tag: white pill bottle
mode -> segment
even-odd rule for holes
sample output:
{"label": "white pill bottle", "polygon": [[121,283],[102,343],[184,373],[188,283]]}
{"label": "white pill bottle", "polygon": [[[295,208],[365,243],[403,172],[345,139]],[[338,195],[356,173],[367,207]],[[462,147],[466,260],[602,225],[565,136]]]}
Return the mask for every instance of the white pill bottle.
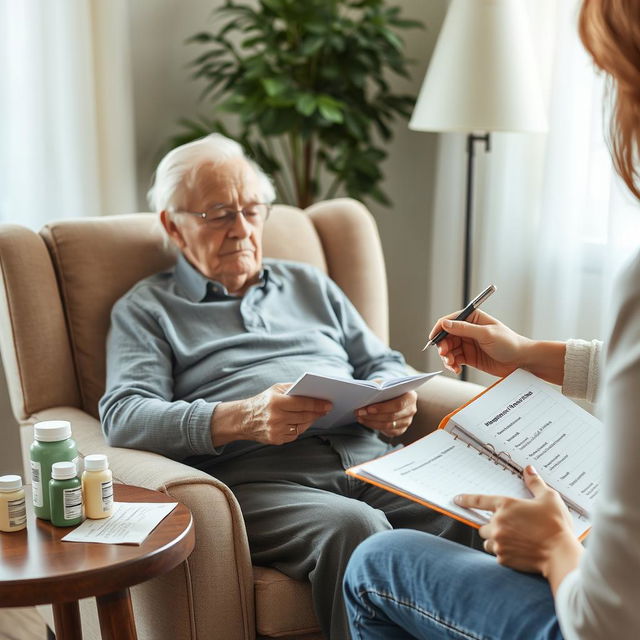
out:
{"label": "white pill bottle", "polygon": [[108,466],[108,461],[106,456],[102,454],[91,454],[84,457],[84,471],[82,475],[82,491],[84,499],[85,517],[92,519],[99,519],[108,517],[112,515],[113,505],[113,490],[112,473]]}

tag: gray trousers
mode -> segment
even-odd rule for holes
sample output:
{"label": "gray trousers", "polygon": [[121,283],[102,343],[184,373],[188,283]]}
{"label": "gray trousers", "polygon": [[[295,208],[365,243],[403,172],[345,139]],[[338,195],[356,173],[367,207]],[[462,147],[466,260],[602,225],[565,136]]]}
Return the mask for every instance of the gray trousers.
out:
{"label": "gray trousers", "polygon": [[358,544],[374,533],[393,528],[411,528],[431,533],[470,546],[479,547],[479,538],[474,529],[416,503],[348,476],[344,472],[345,467],[381,455],[391,448],[376,437],[353,438],[339,436],[331,438],[307,437],[286,445],[267,447],[221,464],[200,465],[204,469],[230,486],[240,505],[244,516],[253,564],[274,567],[290,577],[311,582],[314,606],[323,634],[330,640],[346,640],[350,638],[342,594],[342,580],[349,557]]}

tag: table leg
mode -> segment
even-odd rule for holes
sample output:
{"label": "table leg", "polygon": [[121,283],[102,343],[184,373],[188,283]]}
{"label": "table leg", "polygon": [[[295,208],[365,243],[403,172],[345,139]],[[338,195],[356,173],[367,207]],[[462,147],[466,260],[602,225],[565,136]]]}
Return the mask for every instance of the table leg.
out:
{"label": "table leg", "polygon": [[137,635],[131,602],[129,589],[127,588],[105,595],[96,597],[102,640],[137,640]]}
{"label": "table leg", "polygon": [[82,634],[79,609],[78,601],[55,603],[52,605],[54,618],[54,623],[56,640],[82,640]]}

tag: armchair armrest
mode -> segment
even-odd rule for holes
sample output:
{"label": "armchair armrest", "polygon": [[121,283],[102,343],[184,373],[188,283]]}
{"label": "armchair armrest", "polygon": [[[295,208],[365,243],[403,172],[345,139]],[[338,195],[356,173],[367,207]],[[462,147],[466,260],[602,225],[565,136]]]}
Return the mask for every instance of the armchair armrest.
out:
{"label": "armchair armrest", "polygon": [[422,387],[418,389],[417,411],[412,424],[400,441],[407,444],[435,430],[444,416],[465,403],[478,394],[485,388],[480,385],[455,379],[445,375],[440,375],[435,377]]}
{"label": "armchair armrest", "polygon": [[41,411],[31,417],[31,421],[61,419],[70,420],[74,439],[82,456],[94,453],[106,454],[115,480],[164,492],[187,506],[193,515],[196,538],[195,550],[185,563],[168,574],[134,587],[132,593],[139,635],[157,640],[170,640],[188,638],[224,638],[230,640],[255,638],[255,621],[252,566],[243,518],[235,497],[227,486],[209,474],[151,452],[111,447],[106,443],[98,420],[79,409],[71,407],[56,407]]}

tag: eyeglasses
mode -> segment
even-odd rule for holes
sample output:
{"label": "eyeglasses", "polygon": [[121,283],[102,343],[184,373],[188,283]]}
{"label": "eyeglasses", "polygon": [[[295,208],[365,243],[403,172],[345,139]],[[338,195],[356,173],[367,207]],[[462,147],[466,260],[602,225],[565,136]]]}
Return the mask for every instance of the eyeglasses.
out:
{"label": "eyeglasses", "polygon": [[202,223],[217,229],[225,229],[230,228],[235,224],[237,215],[242,215],[247,222],[254,226],[265,222],[267,219],[271,210],[271,205],[264,203],[256,203],[238,210],[229,209],[224,205],[219,205],[208,210],[200,212],[182,211],[174,212],[176,213],[196,216],[200,218]]}

